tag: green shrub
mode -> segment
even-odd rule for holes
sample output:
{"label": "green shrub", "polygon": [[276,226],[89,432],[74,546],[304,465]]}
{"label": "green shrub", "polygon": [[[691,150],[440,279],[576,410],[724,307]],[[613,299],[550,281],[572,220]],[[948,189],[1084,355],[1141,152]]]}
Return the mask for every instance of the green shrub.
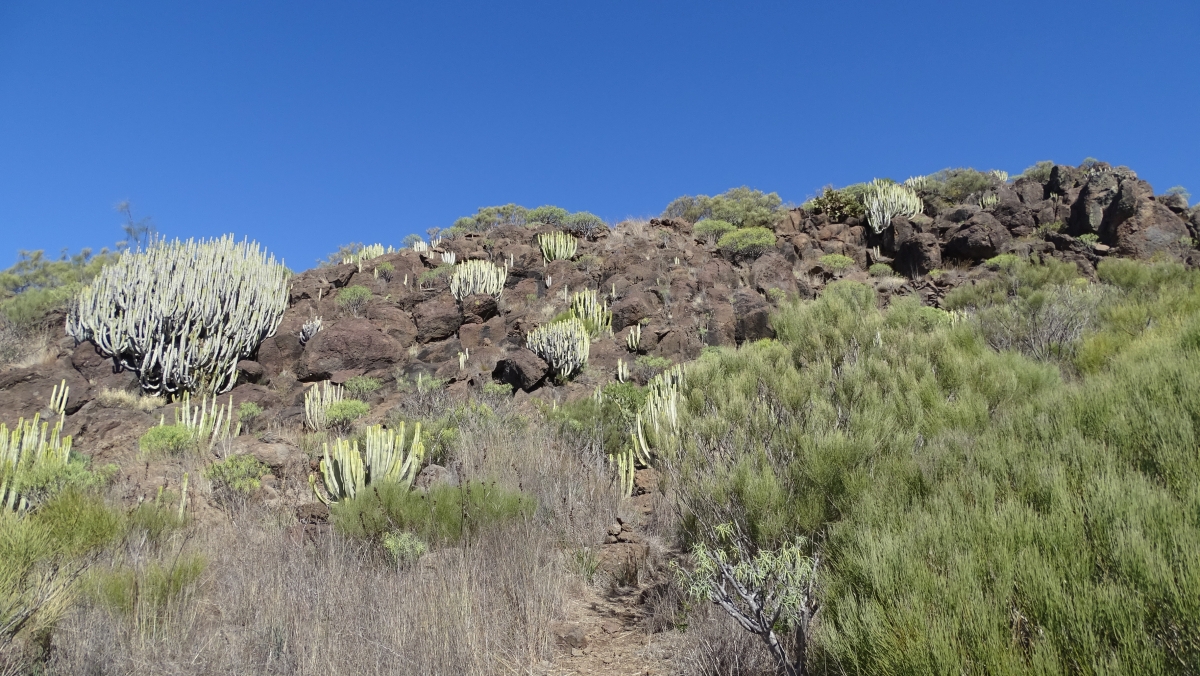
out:
{"label": "green shrub", "polygon": [[543,224],[557,227],[563,225],[567,220],[570,215],[568,211],[559,207],[550,205],[544,205],[531,210],[526,215],[527,224]]}
{"label": "green shrub", "polygon": [[773,226],[783,212],[782,201],[776,193],[766,193],[743,186],[712,197],[705,195],[683,196],[671,202],[663,212],[663,217],[676,218],[695,223],[705,219],[721,220],[732,224],[737,227],[758,227],[769,228]]}
{"label": "green shrub", "polygon": [[883,263],[874,263],[868,269],[868,273],[874,277],[885,277],[892,276],[894,272],[890,265]]}
{"label": "green shrub", "polygon": [[350,314],[355,317],[359,317],[365,309],[371,297],[372,293],[368,287],[360,285],[353,285],[340,290],[336,298],[336,304],[342,311]]}
{"label": "green shrub", "polygon": [[588,212],[576,212],[567,217],[561,225],[562,229],[584,239],[594,239],[597,234],[608,227],[605,221],[599,217]]}
{"label": "green shrub", "polygon": [[431,543],[454,543],[466,536],[511,520],[531,517],[536,506],[533,499],[520,492],[485,483],[471,482],[461,486],[435,485],[426,493],[411,490],[396,484],[381,483],[353,499],[340,501],[333,506],[333,522],[340,531],[354,538],[382,538],[384,534],[400,530],[409,532],[423,541]]}
{"label": "green shrub", "polygon": [[457,219],[449,230],[442,231],[441,235],[445,238],[453,238],[454,234],[449,231],[453,230],[460,232],[482,232],[492,228],[512,225],[519,226],[524,225],[527,221],[528,210],[524,207],[511,203],[506,205],[485,207],[480,208],[474,215]]}
{"label": "green shrub", "polygon": [[82,286],[90,282],[103,267],[116,259],[116,254],[111,254],[105,249],[93,257],[90,249],[84,249],[78,254],[69,257],[65,252],[57,261],[47,258],[42,251],[21,251],[15,264],[0,273],[0,314],[17,327],[24,328],[34,325],[54,309],[65,309]]}
{"label": "green shrub", "polygon": [[435,268],[426,270],[419,275],[417,279],[418,285],[422,286],[433,283],[442,278],[451,276],[454,272],[455,266],[448,263],[443,263]]}
{"label": "green shrub", "polygon": [[809,201],[807,205],[814,213],[827,215],[830,221],[835,223],[842,222],[851,217],[861,217],[865,214],[862,202],[847,189],[835,190],[830,185],[823,189],[822,195]]}
{"label": "green shrub", "polygon": [[[831,283],[817,300],[791,303],[771,318],[777,338],[707,355],[688,370],[681,406],[683,442],[668,479],[683,501],[685,538],[713,546],[705,528],[733,521],[759,551],[780,551],[800,536],[818,541],[820,621],[810,635],[808,669],[816,674],[960,673],[1016,674],[1135,673],[1185,674],[1200,661],[1200,582],[1193,565],[1200,557],[1200,513],[1195,509],[1200,470],[1200,352],[1200,273],[1166,265],[1105,261],[1099,276],[1120,288],[1120,300],[1105,302],[1085,343],[1103,336],[1126,336],[1078,380],[1064,380],[1057,365],[1040,363],[1012,350],[993,350],[974,323],[934,320],[915,300],[898,299],[881,311],[871,288],[851,282]],[[1059,266],[1018,261],[974,299],[1006,303],[1062,288],[1083,289]]]}
{"label": "green shrub", "polygon": [[69,490],[56,495],[33,512],[19,515],[7,510],[0,510],[0,642],[7,643],[19,632],[34,636],[53,624],[68,607],[76,589],[76,581],[97,559],[96,554],[118,539],[123,532],[121,516],[108,507],[99,496],[76,490]]}
{"label": "green shrub", "polygon": [[251,424],[262,415],[263,411],[262,407],[258,403],[246,401],[239,405],[238,410],[238,420],[247,425]]}
{"label": "green shrub", "polygon": [[494,397],[507,397],[513,394],[513,386],[507,383],[489,382],[483,385],[482,389],[483,395]]}
{"label": "green shrub", "polygon": [[644,383],[656,375],[673,366],[673,362],[669,359],[662,357],[651,355],[643,355],[636,358],[634,364],[634,373],[638,380]]}
{"label": "green shrub", "polygon": [[933,194],[947,200],[952,203],[962,203],[972,196],[982,192],[993,186],[997,178],[970,168],[948,168],[928,176],[932,182],[928,190]]}
{"label": "green shrub", "polygon": [[195,586],[207,565],[206,560],[201,555],[192,554],[173,557],[167,562],[152,561],[143,568],[123,567],[94,574],[87,584],[88,595],[100,605],[110,610],[145,621],[177,601]]}
{"label": "green shrub", "polygon": [[330,428],[346,432],[356,420],[368,414],[370,410],[369,405],[361,401],[353,399],[345,399],[331,404],[326,413],[326,419]]}
{"label": "green shrub", "polygon": [[391,532],[383,534],[382,544],[398,567],[409,565],[425,554],[428,549],[426,543],[416,536],[408,532]]}
{"label": "green shrub", "polygon": [[644,406],[647,395],[646,390],[633,383],[617,383],[604,386],[600,402],[594,398],[587,398],[562,404],[546,412],[548,417],[569,435],[580,435],[600,440],[607,456],[615,455],[629,444],[629,431],[634,423],[637,412]]}
{"label": "green shrub", "polygon": [[1099,242],[1099,236],[1094,233],[1086,233],[1079,235],[1078,239],[1083,243],[1092,246]]}
{"label": "green shrub", "polygon": [[840,254],[827,254],[820,257],[818,260],[821,266],[825,269],[834,272],[842,272],[854,266],[855,264],[854,260],[848,256]]}
{"label": "green shrub", "polygon": [[204,470],[204,476],[214,483],[214,488],[220,491],[244,495],[249,495],[261,487],[261,477],[271,472],[270,468],[266,465],[250,455],[232,455],[222,460],[212,464]]}
{"label": "green shrub", "polygon": [[735,226],[726,221],[715,219],[704,219],[695,224],[693,231],[696,238],[710,243],[718,241],[723,236],[736,230]]}
{"label": "green shrub", "polygon": [[727,233],[718,240],[718,247],[737,256],[744,257],[757,257],[774,247],[776,239],[773,232],[763,227],[740,228],[740,229]]}
{"label": "green shrub", "polygon": [[1029,178],[1044,184],[1049,181],[1055,163],[1051,161],[1042,161],[1036,163],[1025,169],[1023,173],[1018,178],[1024,177]]}
{"label": "green shrub", "polygon": [[375,378],[366,376],[356,376],[347,380],[343,386],[346,392],[354,397],[361,397],[378,391],[382,386],[381,380]]}
{"label": "green shrub", "polygon": [[160,455],[175,456],[180,455],[196,447],[196,440],[191,430],[181,423],[172,425],[163,425],[152,427],[139,438],[139,447],[142,452],[151,455]]}

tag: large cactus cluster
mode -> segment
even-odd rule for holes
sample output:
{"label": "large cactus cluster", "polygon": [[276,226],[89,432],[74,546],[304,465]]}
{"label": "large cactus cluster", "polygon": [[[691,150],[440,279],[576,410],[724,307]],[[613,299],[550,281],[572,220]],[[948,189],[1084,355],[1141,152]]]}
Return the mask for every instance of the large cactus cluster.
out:
{"label": "large cactus cluster", "polygon": [[347,256],[343,257],[342,262],[344,264],[354,263],[359,265],[361,270],[361,263],[368,260],[384,255],[386,253],[392,253],[396,250],[392,246],[385,247],[380,243],[363,246]]}
{"label": "large cactus cluster", "polygon": [[316,475],[310,476],[310,484],[317,498],[327,504],[353,498],[368,486],[386,482],[410,486],[424,457],[425,448],[421,438],[420,422],[415,424],[411,438],[407,438],[405,424],[401,423],[398,429],[385,429],[380,424],[366,429],[364,441],[365,452],[360,452],[358,442],[337,438],[331,451],[329,444],[324,445],[324,456],[319,466],[324,493],[318,489]]}
{"label": "large cactus cluster", "polygon": [[12,511],[25,511],[30,505],[22,479],[35,471],[64,467],[68,464],[71,447],[71,437],[61,435],[64,420],[61,415],[53,427],[40,420],[40,414],[35,414],[32,420],[20,419],[11,432],[7,425],[0,423],[0,507]]}
{"label": "large cactus cluster", "polygon": [[634,476],[637,468],[649,466],[660,451],[673,449],[678,441],[678,404],[684,377],[682,368],[678,365],[655,376],[647,383],[647,400],[636,414],[630,433],[630,443],[610,458],[616,467],[623,495],[631,495],[633,488]]}
{"label": "large cactus cluster", "polygon": [[571,314],[583,321],[589,332],[591,338],[596,338],[603,334],[612,335],[612,312],[608,310],[607,304],[600,299],[596,290],[586,290],[572,294],[571,307]]}
{"label": "large cactus cluster", "polygon": [[456,265],[450,280],[450,291],[459,302],[468,296],[476,294],[483,294],[492,295],[499,298],[503,290],[508,275],[507,268],[502,268],[484,260],[470,259]]}
{"label": "large cactus cluster", "polygon": [[566,379],[582,369],[588,359],[590,348],[589,332],[583,322],[576,316],[569,319],[538,327],[529,333],[526,340],[527,347],[544,360],[557,374],[562,379]]}
{"label": "large cactus cluster", "polygon": [[556,260],[567,260],[573,258],[577,250],[578,239],[567,233],[559,231],[539,234],[537,239],[546,263]]}
{"label": "large cactus cluster", "polygon": [[254,243],[227,236],[209,241],[156,242],[144,251],[124,251],[116,262],[105,267],[89,286],[82,290],[67,319],[66,330],[77,342],[91,340],[102,354],[113,359],[116,368],[136,371],[144,391],[155,394],[202,390],[218,394],[226,392],[235,385],[238,361],[252,354],[264,339],[275,334],[288,302],[287,269]]}
{"label": "large cactus cluster", "polygon": [[306,425],[313,431],[324,431],[328,426],[327,413],[332,405],[343,400],[344,396],[344,388],[339,385],[335,385],[328,381],[323,381],[312,386],[306,391],[304,399]]}
{"label": "large cactus cluster", "polygon": [[876,179],[867,184],[863,193],[863,203],[866,208],[868,221],[875,233],[881,233],[889,227],[892,218],[897,215],[915,216],[923,212],[924,204],[913,188],[906,185]]}

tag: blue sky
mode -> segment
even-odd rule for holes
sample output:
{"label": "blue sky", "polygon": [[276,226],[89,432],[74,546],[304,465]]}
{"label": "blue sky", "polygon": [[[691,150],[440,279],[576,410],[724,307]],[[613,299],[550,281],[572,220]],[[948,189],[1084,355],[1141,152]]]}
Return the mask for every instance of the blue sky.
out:
{"label": "blue sky", "polygon": [[361,2],[69,2],[9,0],[0,4],[0,265],[8,265],[19,249],[99,248],[122,237],[114,204],[126,198],[168,236],[205,237],[231,232],[258,240],[297,269],[305,269],[343,242],[399,243],[406,234],[448,224],[480,206],[511,202],[592,211],[607,219],[655,215],[674,197],[749,185],[798,203],[826,184],[842,185],[879,176],[901,178],[954,165],[1017,172],[1039,159],[1075,164],[1088,156],[1133,167],[1160,191],[1179,184],[1200,195],[1200,3],[1192,2],[640,2],[381,3]]}

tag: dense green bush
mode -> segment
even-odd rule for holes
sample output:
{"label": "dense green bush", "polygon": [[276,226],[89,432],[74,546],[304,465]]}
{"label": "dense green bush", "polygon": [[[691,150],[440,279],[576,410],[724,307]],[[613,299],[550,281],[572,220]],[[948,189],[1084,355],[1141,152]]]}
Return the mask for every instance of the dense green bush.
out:
{"label": "dense green bush", "polygon": [[994,185],[998,178],[971,168],[948,168],[927,176],[929,182],[923,191],[942,198],[951,203],[960,203],[965,201],[970,197],[986,190]]}
{"label": "dense green bush", "polygon": [[598,216],[587,212],[576,212],[566,217],[562,223],[562,229],[584,239],[594,239],[597,234],[608,227],[605,221]]}
{"label": "dense green bush", "polygon": [[336,298],[336,303],[339,309],[356,317],[360,316],[365,309],[371,297],[372,293],[368,287],[360,285],[353,285],[340,290]]}
{"label": "dense green bush", "polygon": [[887,277],[893,275],[894,272],[890,265],[883,263],[874,263],[868,269],[868,273],[874,277]]}
{"label": "dense green bush", "polygon": [[861,217],[865,214],[863,204],[852,188],[863,186],[859,185],[837,191],[830,186],[824,188],[821,196],[815,198],[806,203],[807,207],[817,214],[826,214],[831,222],[837,223],[845,221],[848,217]]}
{"label": "dense green bush", "polygon": [[418,285],[424,285],[433,283],[439,279],[451,276],[454,272],[455,267],[453,264],[443,263],[435,268],[426,270],[419,275],[417,281]]}
{"label": "dense green bush", "polygon": [[367,376],[356,376],[347,380],[343,385],[346,392],[353,397],[361,397],[376,392],[383,386],[379,379]]}
{"label": "dense green bush", "polygon": [[471,534],[513,520],[531,516],[536,506],[533,499],[521,493],[492,484],[470,482],[462,486],[435,485],[427,492],[413,491],[402,485],[385,483],[375,485],[355,498],[341,501],[333,506],[333,522],[338,529],[351,537],[381,539],[385,534],[399,530],[411,532],[426,543],[454,543]]}
{"label": "dense green bush", "polygon": [[840,254],[827,254],[820,257],[818,261],[823,268],[833,272],[842,272],[854,266],[856,262],[851,257]]}
{"label": "dense green bush", "polygon": [[270,468],[251,455],[231,455],[220,461],[212,464],[204,470],[204,476],[212,482],[216,491],[234,494],[249,495],[261,487],[261,478],[270,472]]}
{"label": "dense green bush", "polygon": [[567,210],[556,206],[548,205],[544,205],[528,211],[526,217],[528,224],[534,224],[539,223],[554,226],[560,226],[565,223],[570,214]]}
{"label": "dense green bush", "polygon": [[696,223],[694,227],[693,232],[697,239],[711,243],[718,241],[725,235],[736,230],[736,227],[727,221],[716,219],[706,218]]}
{"label": "dense green bush", "polygon": [[[482,207],[477,210],[476,214],[457,219],[452,225],[452,229],[464,232],[482,232],[492,228],[510,225],[524,225],[527,221],[528,210],[524,207],[511,203],[506,205],[498,206]],[[448,232],[442,232],[443,237],[447,236]]]}
{"label": "dense green bush", "polygon": [[195,448],[196,444],[195,435],[185,425],[179,424],[163,425],[152,427],[139,438],[139,447],[142,452],[151,455],[180,455]]}
{"label": "dense green bush", "polygon": [[759,256],[774,247],[776,238],[772,231],[763,227],[748,227],[729,232],[718,240],[718,248],[737,256],[750,258]]}
{"label": "dense green bush", "polygon": [[326,420],[329,428],[347,432],[356,420],[368,414],[370,410],[369,405],[359,400],[351,399],[345,399],[331,404],[326,413]]}
{"label": "dense green bush", "polygon": [[1025,169],[1017,178],[1023,177],[1032,179],[1043,184],[1048,182],[1055,163],[1051,161],[1040,161]]}
{"label": "dense green bush", "polygon": [[[989,347],[976,323],[938,320],[916,302],[900,298],[880,311],[872,288],[851,282],[832,283],[818,300],[788,305],[772,319],[777,339],[707,354],[688,371],[682,407],[683,448],[670,463],[671,479],[685,506],[685,529],[692,540],[705,541],[704,525],[735,523],[757,547],[776,549],[803,535],[820,543],[819,594],[822,607],[807,666],[814,673],[958,673],[1017,674],[1138,673],[1187,674],[1200,660],[1200,463],[1200,272],[1116,260],[1100,273],[1121,294],[1099,313],[1098,326],[1082,340],[1104,342],[1090,368],[1076,382],[1063,379],[1058,366]],[[1071,282],[1064,268],[1010,261],[1011,276],[958,301],[983,309]],[[1020,286],[1014,294],[1003,287],[1015,278]]]}
{"label": "dense green bush", "polygon": [[776,193],[767,193],[745,187],[731,189],[713,197],[705,195],[683,196],[671,202],[663,212],[663,217],[677,218],[695,223],[704,219],[723,220],[737,227],[772,227],[782,214],[783,210],[782,201]]}

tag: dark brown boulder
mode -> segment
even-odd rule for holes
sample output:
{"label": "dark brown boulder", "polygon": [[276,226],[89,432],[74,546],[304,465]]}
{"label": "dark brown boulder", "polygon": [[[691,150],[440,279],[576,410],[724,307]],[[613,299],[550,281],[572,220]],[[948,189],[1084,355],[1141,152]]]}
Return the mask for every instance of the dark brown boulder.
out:
{"label": "dark brown boulder", "polygon": [[507,337],[507,328],[503,317],[495,316],[483,323],[465,323],[459,329],[459,340],[464,348],[471,349],[500,345]]}
{"label": "dark brown boulder", "polygon": [[1159,202],[1178,215],[1187,219],[1188,205],[1187,201],[1182,194],[1164,194],[1156,196],[1154,199]]}
{"label": "dark brown boulder", "polygon": [[538,386],[549,372],[549,365],[534,353],[526,348],[520,348],[511,352],[503,359],[498,362],[493,374],[493,378],[510,384],[525,391],[530,391]]}
{"label": "dark brown boulder", "polygon": [[993,257],[999,253],[1004,245],[1012,239],[1010,232],[992,216],[984,211],[973,215],[969,220],[948,232],[945,253],[958,258],[979,261]]}
{"label": "dark brown boulder", "polygon": [[931,270],[940,268],[942,264],[941,248],[936,236],[931,233],[917,233],[906,241],[900,248],[894,266],[897,271],[915,276],[927,273]]}
{"label": "dark brown boulder", "polygon": [[792,271],[792,266],[782,254],[773,251],[760,256],[753,264],[751,268],[751,276],[752,282],[757,290],[765,296],[773,288],[787,295],[795,295],[798,291],[797,281]]}
{"label": "dark brown boulder", "polygon": [[734,307],[737,317],[735,332],[735,338],[738,343],[766,338],[773,338],[775,333],[769,322],[771,307],[761,295],[749,288],[743,288],[736,291],[734,295]]}
{"label": "dark brown boulder", "polygon": [[477,295],[467,296],[462,303],[463,320],[464,324],[481,324],[496,316],[498,312],[496,298],[490,295]]}
{"label": "dark brown boulder", "polygon": [[1185,248],[1184,239],[1190,234],[1185,221],[1165,204],[1155,199],[1150,184],[1137,178],[1134,172],[1123,166],[1112,170],[1090,173],[1071,209],[1070,233],[1077,235],[1089,232],[1098,233],[1102,242],[1116,248],[1119,254],[1139,258],[1148,258],[1159,252],[1179,252]]}
{"label": "dark brown boulder", "polygon": [[13,369],[0,374],[0,422],[12,425],[21,417],[28,419],[38,412],[49,413],[49,406],[54,388],[65,380],[69,389],[66,410],[68,414],[78,411],[92,396],[92,389],[84,378],[72,368],[70,360],[65,357],[52,364]]}
{"label": "dark brown boulder", "polygon": [[335,322],[323,329],[306,344],[303,355],[298,363],[296,375],[299,379],[307,381],[328,379],[334,372],[355,369],[370,371],[385,369],[403,358],[404,352],[403,347],[376,328],[365,318],[352,318]]}
{"label": "dark brown boulder", "polygon": [[237,363],[238,377],[238,381],[245,383],[257,383],[264,376],[264,368],[258,362],[250,360],[241,360]]}
{"label": "dark brown boulder", "polygon": [[375,304],[368,309],[368,317],[374,325],[380,328],[383,332],[402,346],[406,347],[414,343],[418,332],[415,324],[408,313],[395,306],[383,304]]}
{"label": "dark brown boulder", "polygon": [[626,327],[637,323],[655,313],[657,306],[655,302],[651,300],[651,296],[639,293],[633,293],[618,301],[612,306],[613,320],[613,331],[619,331]]}
{"label": "dark brown boulder", "polygon": [[447,294],[437,298],[418,304],[414,312],[414,318],[418,333],[417,338],[418,342],[423,343],[445,339],[456,334],[463,321],[463,316],[453,298]]}

